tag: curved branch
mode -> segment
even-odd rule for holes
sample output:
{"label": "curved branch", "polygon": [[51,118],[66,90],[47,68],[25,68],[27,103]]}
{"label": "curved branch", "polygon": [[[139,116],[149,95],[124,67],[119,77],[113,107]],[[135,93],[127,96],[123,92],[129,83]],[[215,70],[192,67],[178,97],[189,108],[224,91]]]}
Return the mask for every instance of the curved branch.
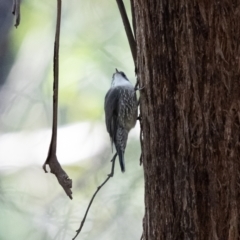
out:
{"label": "curved branch", "polygon": [[59,72],[59,42],[60,36],[61,14],[61,0],[57,0],[57,17],[56,30],[54,47],[53,68],[54,75],[53,92],[53,114],[52,131],[52,135],[50,144],[47,158],[43,166],[44,171],[47,172],[46,167],[47,163],[48,164],[50,168],[52,173],[57,177],[58,181],[63,188],[71,200],[72,198],[72,190],[71,192],[72,185],[72,181],[68,176],[61,166],[57,159],[56,153],[57,145],[57,137],[58,105],[58,94]]}

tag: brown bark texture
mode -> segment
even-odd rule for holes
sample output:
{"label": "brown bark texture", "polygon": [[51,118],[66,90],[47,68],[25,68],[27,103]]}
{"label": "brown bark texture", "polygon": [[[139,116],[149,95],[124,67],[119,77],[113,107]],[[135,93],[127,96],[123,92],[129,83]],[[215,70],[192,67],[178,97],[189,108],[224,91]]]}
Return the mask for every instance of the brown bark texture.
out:
{"label": "brown bark texture", "polygon": [[145,88],[141,91],[140,104],[142,119],[142,156],[144,169],[145,187],[145,215],[143,221],[143,239],[148,240],[192,239],[207,240],[236,240],[240,238],[239,230],[240,198],[240,177],[239,173],[240,167],[240,0],[132,0],[136,24],[137,60],[137,70],[140,83]]}

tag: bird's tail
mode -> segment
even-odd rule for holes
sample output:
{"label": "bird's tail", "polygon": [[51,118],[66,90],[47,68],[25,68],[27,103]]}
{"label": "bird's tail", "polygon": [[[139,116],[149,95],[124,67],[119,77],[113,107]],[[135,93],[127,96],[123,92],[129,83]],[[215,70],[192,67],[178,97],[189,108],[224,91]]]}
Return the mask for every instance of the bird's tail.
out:
{"label": "bird's tail", "polygon": [[122,173],[123,172],[125,172],[125,166],[124,157],[124,153],[121,149],[119,152],[118,150],[119,160],[119,161]]}
{"label": "bird's tail", "polygon": [[118,127],[116,134],[115,141],[115,146],[119,157],[119,161],[122,173],[123,172],[125,171],[124,154],[126,146],[128,135],[128,131],[125,129],[121,127]]}

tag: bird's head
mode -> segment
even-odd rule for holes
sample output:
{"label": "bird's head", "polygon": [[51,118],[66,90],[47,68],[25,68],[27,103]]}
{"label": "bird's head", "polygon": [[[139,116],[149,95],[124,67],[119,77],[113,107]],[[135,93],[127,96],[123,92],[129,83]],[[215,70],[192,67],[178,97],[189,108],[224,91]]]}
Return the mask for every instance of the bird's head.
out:
{"label": "bird's head", "polygon": [[119,72],[117,68],[116,71],[113,75],[112,79],[112,83],[111,86],[113,87],[125,85],[131,84],[130,83],[124,72],[120,71]]}

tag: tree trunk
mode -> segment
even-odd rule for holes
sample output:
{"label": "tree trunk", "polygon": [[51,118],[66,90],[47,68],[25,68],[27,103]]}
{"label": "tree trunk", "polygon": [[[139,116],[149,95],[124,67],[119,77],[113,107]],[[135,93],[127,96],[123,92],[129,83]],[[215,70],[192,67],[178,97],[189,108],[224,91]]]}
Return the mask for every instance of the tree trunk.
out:
{"label": "tree trunk", "polygon": [[140,85],[145,87],[141,92],[140,106],[142,117],[142,154],[145,182],[145,215],[143,221],[143,239],[148,240],[188,239],[215,240],[239,240],[239,219],[240,197],[239,183],[240,157],[240,9],[240,0],[132,0],[136,26],[137,56],[137,68]]}

